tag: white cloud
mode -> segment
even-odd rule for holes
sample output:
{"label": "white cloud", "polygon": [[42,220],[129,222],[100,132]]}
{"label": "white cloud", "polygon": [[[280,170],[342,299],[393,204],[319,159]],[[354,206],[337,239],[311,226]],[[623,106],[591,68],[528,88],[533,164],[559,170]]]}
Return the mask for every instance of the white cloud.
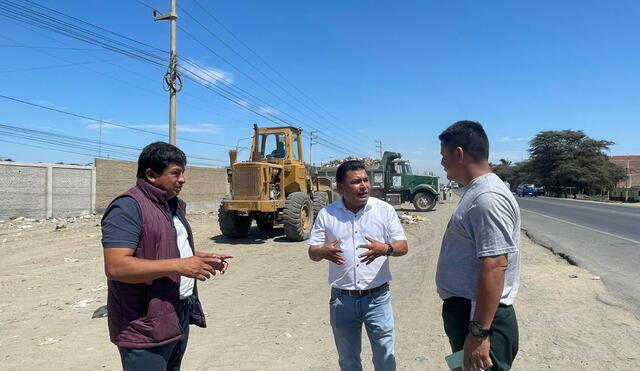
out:
{"label": "white cloud", "polygon": [[109,129],[125,129],[122,127],[113,125],[108,123],[114,120],[110,119],[104,119],[102,122],[94,120],[83,119],[82,122],[86,124],[88,129],[98,130],[102,129],[103,131]]}
{"label": "white cloud", "polygon": [[505,137],[500,137],[498,141],[502,143],[517,142],[523,142],[528,141],[532,138],[528,137],[521,137],[515,138],[507,136],[503,136]]}
{"label": "white cloud", "polygon": [[[193,58],[188,59],[194,64],[187,63],[183,65],[182,71],[186,74],[190,75],[198,81],[212,85],[220,84],[227,85],[233,84],[233,75],[229,72],[219,69],[205,66],[204,64],[200,63]],[[198,66],[196,68],[193,64]]]}
{"label": "white cloud", "polygon": [[177,132],[188,133],[209,133],[214,134],[220,131],[219,125],[204,123],[199,125],[177,125]]}
{"label": "white cloud", "polygon": [[236,103],[244,107],[251,107],[252,103],[250,101],[239,99],[241,100],[235,100]]}
{"label": "white cloud", "polygon": [[[175,130],[179,133],[219,133],[220,127],[217,125],[209,123],[203,123],[196,125],[184,125],[178,124]],[[168,130],[168,124],[143,124],[139,125],[125,125],[129,128],[133,128],[154,131],[163,132]],[[95,121],[87,120],[82,120],[88,124],[87,128],[95,130],[100,130],[100,123]],[[102,125],[102,130],[104,131],[108,129],[125,129],[124,127],[116,126],[103,122]],[[111,121],[110,119],[105,121]]]}
{"label": "white cloud", "polygon": [[228,85],[233,84],[233,79],[231,74],[222,70],[213,68],[203,68],[198,71],[200,78],[208,83],[213,85],[218,84],[223,84]]}
{"label": "white cloud", "polygon": [[272,115],[277,114],[277,111],[274,109],[270,107],[260,107],[259,110],[260,113],[267,115]]}

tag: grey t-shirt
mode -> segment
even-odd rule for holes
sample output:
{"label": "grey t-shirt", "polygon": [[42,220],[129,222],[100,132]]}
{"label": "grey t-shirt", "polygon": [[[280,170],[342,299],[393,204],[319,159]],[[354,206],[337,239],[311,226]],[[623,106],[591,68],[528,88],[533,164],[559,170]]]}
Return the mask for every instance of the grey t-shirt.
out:
{"label": "grey t-shirt", "polygon": [[482,257],[507,254],[508,266],[505,275],[504,287],[500,302],[508,306],[514,302],[519,286],[520,260],[520,210],[515,198],[499,177],[491,172],[472,180],[465,188],[461,199],[450,220],[442,242],[436,277],[436,283],[439,296],[443,299],[456,296],[466,298],[475,301],[477,294],[477,283]]}

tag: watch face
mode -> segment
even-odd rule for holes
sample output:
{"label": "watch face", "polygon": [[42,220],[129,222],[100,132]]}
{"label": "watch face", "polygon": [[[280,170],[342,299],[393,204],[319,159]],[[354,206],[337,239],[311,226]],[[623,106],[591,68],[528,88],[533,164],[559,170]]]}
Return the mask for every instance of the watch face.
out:
{"label": "watch face", "polygon": [[470,332],[475,336],[482,336],[483,334],[482,329],[480,329],[480,328],[473,326],[470,327]]}
{"label": "watch face", "polygon": [[470,333],[474,336],[480,337],[484,337],[488,336],[491,332],[490,330],[483,329],[481,324],[477,322],[473,321],[469,323],[469,329]]}

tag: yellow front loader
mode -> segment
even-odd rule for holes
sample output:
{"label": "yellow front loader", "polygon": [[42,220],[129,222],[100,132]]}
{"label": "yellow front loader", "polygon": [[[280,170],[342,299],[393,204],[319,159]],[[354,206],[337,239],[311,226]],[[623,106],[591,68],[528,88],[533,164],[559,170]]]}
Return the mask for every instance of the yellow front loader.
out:
{"label": "yellow front loader", "polygon": [[231,166],[228,172],[231,193],[224,198],[219,209],[219,223],[221,231],[226,237],[239,238],[247,236],[253,220],[261,230],[271,230],[276,222],[282,221],[286,237],[297,242],[308,239],[311,227],[317,213],[326,205],[334,199],[330,179],[310,176],[304,162],[302,136],[302,129],[288,126],[261,128],[254,124],[254,131],[249,162],[236,162],[237,154],[234,150],[230,151]]}

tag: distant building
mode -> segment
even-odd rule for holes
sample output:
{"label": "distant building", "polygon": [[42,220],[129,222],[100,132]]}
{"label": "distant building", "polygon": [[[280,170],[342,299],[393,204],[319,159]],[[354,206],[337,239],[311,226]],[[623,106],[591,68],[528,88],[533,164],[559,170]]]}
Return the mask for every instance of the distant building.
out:
{"label": "distant building", "polygon": [[617,184],[615,189],[610,194],[610,199],[625,200],[633,202],[637,202],[640,201],[640,155],[632,155],[628,156],[613,156],[610,158],[613,163],[625,170],[627,177],[622,180]]}

